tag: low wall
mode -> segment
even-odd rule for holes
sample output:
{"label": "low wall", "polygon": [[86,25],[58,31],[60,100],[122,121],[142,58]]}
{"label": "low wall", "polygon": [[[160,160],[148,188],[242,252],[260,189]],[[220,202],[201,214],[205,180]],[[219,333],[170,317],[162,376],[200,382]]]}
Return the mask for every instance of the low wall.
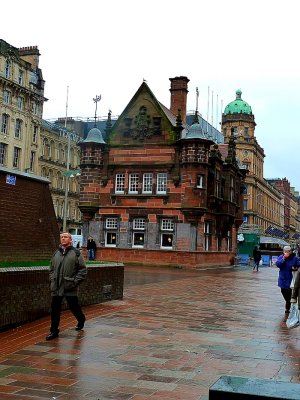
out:
{"label": "low wall", "polygon": [[[49,267],[25,267],[21,268],[0,268],[0,331],[8,328],[28,322],[49,314],[50,310],[51,298],[49,284]],[[87,266],[87,279],[80,285],[79,294],[80,303],[84,306],[123,298],[124,274],[124,268],[123,264],[102,264],[98,265]]]}
{"label": "low wall", "polygon": [[[96,251],[96,260],[121,262],[125,264],[128,263],[137,263],[147,265],[172,266],[183,267],[189,269],[201,268],[203,266],[213,265],[226,266],[234,264],[235,253],[231,252],[214,251],[210,252],[175,251],[163,250],[132,249],[114,248],[103,248],[98,247]],[[86,248],[82,248],[82,252],[85,257],[87,256]]]}

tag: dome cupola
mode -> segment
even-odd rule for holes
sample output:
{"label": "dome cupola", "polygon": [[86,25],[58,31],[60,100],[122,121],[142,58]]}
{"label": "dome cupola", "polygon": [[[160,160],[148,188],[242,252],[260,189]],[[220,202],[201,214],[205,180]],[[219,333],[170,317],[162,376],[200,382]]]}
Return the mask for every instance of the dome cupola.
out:
{"label": "dome cupola", "polygon": [[240,89],[239,88],[236,92],[236,99],[228,104],[225,108],[224,113],[224,115],[233,114],[241,114],[239,113],[245,114],[252,115],[252,109],[250,105],[245,101],[241,98],[242,93]]}

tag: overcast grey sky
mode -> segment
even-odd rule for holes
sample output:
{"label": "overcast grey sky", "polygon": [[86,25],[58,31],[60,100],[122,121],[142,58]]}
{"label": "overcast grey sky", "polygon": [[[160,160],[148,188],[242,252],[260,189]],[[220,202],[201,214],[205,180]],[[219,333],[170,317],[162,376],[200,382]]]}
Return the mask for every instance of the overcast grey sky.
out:
{"label": "overcast grey sky", "polygon": [[[300,191],[299,162],[300,136],[298,119],[300,102],[299,33],[299,0],[271,1],[253,0],[249,3],[236,0],[167,0],[163,1],[153,0],[87,0],[83,2],[56,0],[13,0],[13,11],[6,10],[6,18],[1,17],[0,37],[15,47],[37,45],[41,54],[40,63],[46,83],[45,95],[49,100],[44,105],[44,119],[51,119],[66,116],[67,87],[69,87],[67,116],[80,117],[93,117],[95,109],[93,98],[101,93],[102,98],[98,106],[98,116],[105,116],[110,108],[115,116],[121,113],[144,79],[160,102],[169,107],[170,103],[169,78],[181,75],[189,77],[188,110],[194,110],[196,101],[195,90],[199,88],[199,112],[207,119],[208,87],[210,88],[210,104],[209,121],[216,125],[220,119],[221,103],[224,107],[235,98],[235,92],[239,87],[242,91],[242,98],[251,105],[257,125],[256,136],[266,155],[264,173],[265,178],[286,177],[295,188]],[[214,106],[212,114],[212,95]]]}

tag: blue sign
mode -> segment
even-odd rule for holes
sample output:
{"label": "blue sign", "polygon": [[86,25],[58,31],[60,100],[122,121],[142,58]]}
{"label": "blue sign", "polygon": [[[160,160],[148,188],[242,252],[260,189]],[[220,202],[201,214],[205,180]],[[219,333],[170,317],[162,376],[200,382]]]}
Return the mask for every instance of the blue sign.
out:
{"label": "blue sign", "polygon": [[6,175],[6,183],[11,185],[15,185],[16,183],[16,176],[12,175]]}

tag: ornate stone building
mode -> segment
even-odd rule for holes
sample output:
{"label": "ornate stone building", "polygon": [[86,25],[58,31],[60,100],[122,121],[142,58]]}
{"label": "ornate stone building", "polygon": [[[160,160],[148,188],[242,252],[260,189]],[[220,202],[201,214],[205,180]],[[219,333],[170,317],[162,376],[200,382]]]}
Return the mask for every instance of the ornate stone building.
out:
{"label": "ornate stone building", "polygon": [[242,221],[242,187],[245,171],[239,167],[236,157],[234,137],[228,140],[228,144],[218,145],[203,129],[198,120],[198,112],[195,113],[194,123],[190,126],[186,124],[186,104],[189,80],[185,77],[171,78],[171,108],[167,108],[158,101],[144,81],[112,128],[110,117],[106,126],[105,141],[100,130],[94,127],[88,134],[86,139],[79,144],[81,148],[81,180],[79,208],[82,212],[84,223],[84,240],[89,233],[97,241],[97,259],[154,264],[183,265],[189,267],[211,264],[232,264],[236,249],[237,230]]}
{"label": "ornate stone building", "polygon": [[38,170],[37,160],[38,156],[39,137],[42,120],[43,110],[43,105],[46,100],[44,96],[44,82],[41,69],[39,67],[39,59],[40,53],[36,46],[25,47],[19,49],[12,46],[0,38],[0,147],[0,165],[5,167],[22,171],[28,171],[37,174]]}

